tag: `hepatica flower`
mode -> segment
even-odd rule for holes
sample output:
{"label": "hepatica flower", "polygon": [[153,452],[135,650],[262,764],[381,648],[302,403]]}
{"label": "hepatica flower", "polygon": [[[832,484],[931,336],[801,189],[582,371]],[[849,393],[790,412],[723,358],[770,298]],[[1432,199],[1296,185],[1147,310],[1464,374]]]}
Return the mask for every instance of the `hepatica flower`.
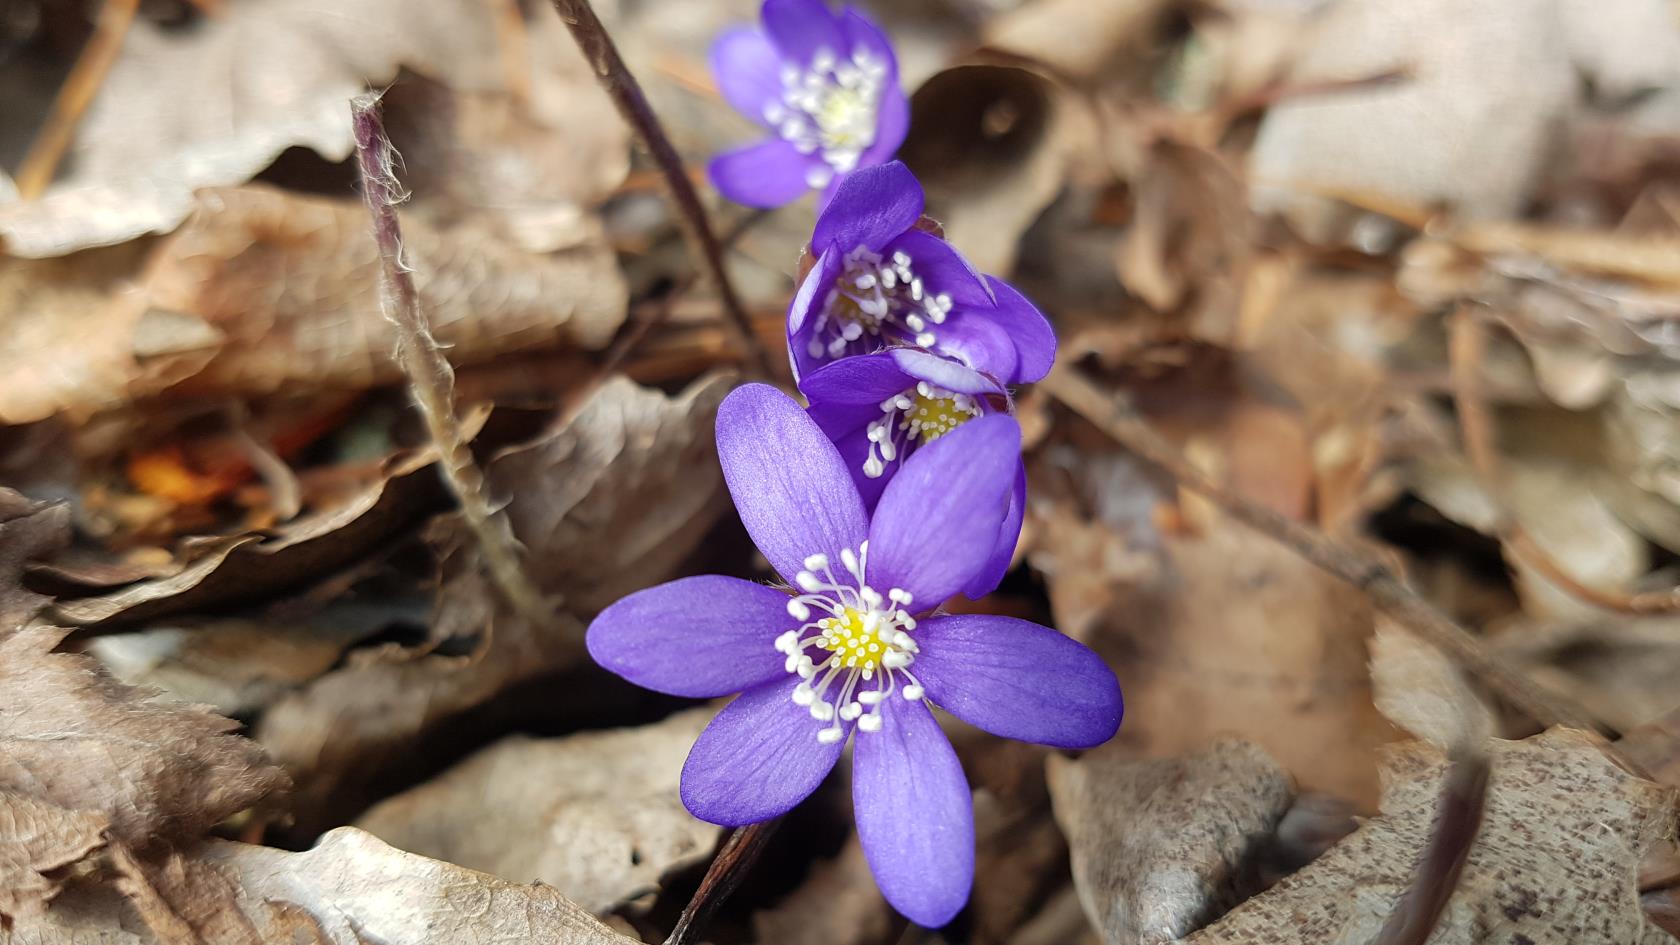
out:
{"label": "hepatica flower", "polygon": [[[822,366],[802,379],[800,386],[809,403],[808,414],[835,445],[869,511],[874,510],[891,478],[920,450],[976,418],[1008,412],[1010,400],[1005,388],[994,380],[955,361],[912,348],[894,348],[867,355],[843,358]],[[1026,489],[1025,468],[1017,457],[1007,511],[988,562],[962,593],[975,599],[994,589],[1008,569],[1021,528]]]}
{"label": "hepatica flower", "polygon": [[810,246],[817,259],[801,283],[789,309],[789,349],[798,377],[834,360],[897,345],[918,347],[953,358],[1006,384],[1040,380],[1050,369],[1057,346],[1052,328],[1039,310],[1003,280],[980,274],[944,239],[918,228],[925,204],[922,188],[902,162],[892,162],[848,175],[817,219]]}
{"label": "hepatica flower", "polygon": [[639,592],[609,607],[590,625],[586,643],[596,662],[640,686],[683,697],[711,697],[741,692],[702,732],[684,766],[680,791],[687,809],[704,820],[730,827],[763,821],[789,810],[818,787],[855,730],[853,793],[859,836],[882,893],[902,914],[926,926],[943,925],[962,908],[973,880],[974,838],[970,791],[953,750],[930,710],[930,702],[990,733],[1059,747],[1086,748],[1108,740],[1120,724],[1121,700],[1115,677],[1094,653],[1054,631],[1013,617],[939,614],[936,608],[984,569],[1005,512],[1019,452],[1019,428],[1008,415],[974,418],[914,453],[886,487],[871,518],[836,448],[792,399],[765,385],[748,385],[730,394],[718,411],[718,446],[725,477],[743,522],[757,545],[792,589],[786,591],[723,576],[691,577]]}
{"label": "hepatica flower", "polygon": [[811,189],[823,190],[856,169],[889,160],[902,142],[909,124],[908,103],[899,83],[896,59],[889,41],[874,24],[850,6],[836,16],[821,0],[765,0],[761,15],[763,30],[744,27],[725,32],[711,51],[712,68],[723,96],[737,109],[770,131],[771,138],[719,156],[709,166],[713,182],[726,197],[749,206],[774,207],[793,201]]}

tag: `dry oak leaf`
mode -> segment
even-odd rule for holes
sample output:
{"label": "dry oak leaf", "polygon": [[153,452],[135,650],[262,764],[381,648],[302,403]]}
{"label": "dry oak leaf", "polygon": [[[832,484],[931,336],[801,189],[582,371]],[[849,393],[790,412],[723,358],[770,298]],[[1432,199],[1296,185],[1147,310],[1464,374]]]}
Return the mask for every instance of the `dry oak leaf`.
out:
{"label": "dry oak leaf", "polygon": [[37,200],[0,202],[0,241],[13,256],[42,257],[126,241],[147,233],[170,231],[192,211],[194,189],[246,182],[289,147],[309,147],[331,161],[344,160],[354,148],[345,102],[371,85],[387,83],[404,64],[461,89],[493,89],[501,80],[493,9],[477,0],[442,0],[415,5],[393,0],[240,0],[182,30],[138,20],[124,38],[122,51],[80,125],[67,163],[75,168]]}
{"label": "dry oak leaf", "polygon": [[1259,888],[1258,854],[1289,807],[1294,794],[1289,778],[1262,749],[1246,741],[1226,738],[1192,755],[1156,760],[1137,759],[1115,743],[1073,760],[1054,754],[1047,759],[1047,773],[1057,821],[1069,839],[1075,883],[1086,914],[1110,945],[1152,945],[1177,941]]}
{"label": "dry oak leaf", "polygon": [[105,674],[89,656],[51,652],[67,631],[34,625],[0,639],[0,791],[16,792],[70,811],[100,812],[110,819],[110,836],[134,847],[198,837],[226,817],[264,801],[286,787],[286,776],[266,758],[258,744],[233,734],[238,724],[195,706],[156,701],[152,693],[122,684]]}
{"label": "dry oak leaf", "polygon": [[475,945],[527,945],[535,941],[573,945],[640,945],[612,930],[544,884],[521,885],[391,848],[365,832],[346,827],[327,833],[310,851],[294,852],[227,841],[210,841],[194,851],[173,853],[154,861],[119,856],[120,884],[131,903],[121,903],[114,890],[83,885],[66,891],[41,918],[19,923],[8,943],[19,945],[269,945],[276,942],[321,945],[421,945],[425,943],[471,943]]}
{"label": "dry oak leaf", "polygon": [[[1635,880],[1640,860],[1650,845],[1673,836],[1677,790],[1637,778],[1609,761],[1597,736],[1573,730],[1555,729],[1523,741],[1490,740],[1492,767],[1485,818],[1458,885],[1429,941],[1434,945],[1467,945],[1493,942],[1532,945],[1656,945],[1673,941],[1642,914]],[[1441,751],[1420,741],[1392,746],[1385,753],[1383,815],[1369,821],[1315,862],[1237,908],[1220,921],[1185,940],[1188,945],[1364,943],[1372,940],[1410,883],[1413,865],[1428,839],[1447,759]]]}
{"label": "dry oak leaf", "polygon": [[108,819],[101,813],[90,811],[71,811],[10,791],[0,790],[0,925],[12,917],[36,914],[58,892],[63,882],[61,870],[104,847]]}
{"label": "dry oak leaf", "polygon": [[378,804],[354,824],[398,848],[506,878],[541,881],[598,915],[658,888],[661,876],[704,860],[718,840],[719,828],[696,819],[683,806],[677,793],[681,770],[693,741],[715,713],[698,707],[655,724],[544,740],[513,735],[483,750],[433,780]]}

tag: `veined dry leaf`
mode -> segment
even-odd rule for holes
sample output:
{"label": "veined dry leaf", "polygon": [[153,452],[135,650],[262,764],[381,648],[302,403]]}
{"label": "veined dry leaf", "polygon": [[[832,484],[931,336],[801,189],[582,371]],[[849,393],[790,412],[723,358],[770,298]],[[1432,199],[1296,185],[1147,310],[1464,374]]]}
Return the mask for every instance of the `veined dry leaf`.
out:
{"label": "veined dry leaf", "polygon": [[71,811],[10,791],[0,790],[0,924],[20,915],[28,916],[38,913],[59,890],[63,882],[62,870],[105,846],[105,831],[110,823],[104,814],[92,811]]}
{"label": "veined dry leaf", "polygon": [[1289,806],[1294,794],[1288,777],[1260,747],[1238,739],[1221,739],[1196,754],[1160,760],[1137,759],[1115,742],[1072,761],[1053,754],[1048,760],[1047,772],[1057,820],[1070,842],[1075,883],[1087,917],[1110,945],[1149,945],[1177,941],[1259,888],[1257,853]]}
{"label": "veined dry leaf", "polygon": [[757,911],[752,917],[753,939],[759,945],[871,945],[888,940],[894,925],[894,914],[881,895],[870,870],[860,842],[854,833],[835,857],[815,863],[808,878],[798,889],[770,908]]}
{"label": "veined dry leaf", "polygon": [[[1529,740],[1491,742],[1492,767],[1485,817],[1457,887],[1430,941],[1434,945],[1469,945],[1490,939],[1546,945],[1659,945],[1672,940],[1642,915],[1634,876],[1649,845],[1673,836],[1676,790],[1639,779],[1611,763],[1596,735],[1556,728]],[[1391,746],[1385,762],[1383,816],[1371,820],[1315,862],[1237,908],[1220,921],[1185,940],[1188,945],[1348,943],[1371,941],[1410,882],[1413,865],[1428,839],[1446,759],[1440,751],[1420,742]]]}
{"label": "veined dry leaf", "polygon": [[346,945],[472,942],[476,945],[527,945],[534,941],[584,945],[640,945],[612,930],[544,884],[523,885],[400,851],[355,828],[340,828],[325,835],[312,850],[295,852],[226,841],[211,841],[197,849],[152,860],[121,857],[122,886],[132,902],[124,905],[113,890],[81,886],[66,893],[41,918],[19,923],[8,942],[31,945],[268,945],[275,943]]}
{"label": "veined dry leaf", "polygon": [[1377,707],[1391,722],[1417,737],[1445,750],[1478,745],[1498,730],[1493,710],[1472,686],[1461,670],[1440,650],[1412,634],[1385,615],[1380,615],[1371,645],[1371,669]]}
{"label": "veined dry leaf", "polygon": [[21,576],[29,559],[64,548],[70,540],[70,508],[66,504],[37,503],[11,489],[0,486],[0,637],[23,625],[39,610],[48,603],[48,599],[21,586]]}
{"label": "veined dry leaf", "polygon": [[196,838],[223,819],[260,802],[286,787],[286,779],[255,743],[232,734],[237,725],[202,708],[156,701],[147,693],[111,679],[87,656],[51,652],[66,631],[35,625],[0,638],[0,791],[10,791],[72,811],[96,812],[110,818],[110,835],[138,849],[160,842]]}
{"label": "veined dry leaf", "polygon": [[703,707],[677,714],[657,724],[548,739],[511,736],[481,751],[437,778],[376,805],[354,825],[401,849],[511,879],[533,879],[547,884],[594,913],[605,913],[630,900],[658,890],[662,875],[704,860],[718,840],[719,828],[695,819],[682,804],[677,791],[681,770],[691,744],[716,712]]}
{"label": "veined dry leaf", "polygon": [[593,613],[632,591],[655,584],[684,558],[724,508],[721,469],[716,460],[714,426],[717,405],[735,384],[732,375],[714,373],[696,381],[675,398],[617,376],[606,381],[560,428],[528,444],[502,452],[488,463],[487,476],[492,495],[503,497],[515,534],[528,548],[527,565],[545,590],[562,595],[574,613]]}

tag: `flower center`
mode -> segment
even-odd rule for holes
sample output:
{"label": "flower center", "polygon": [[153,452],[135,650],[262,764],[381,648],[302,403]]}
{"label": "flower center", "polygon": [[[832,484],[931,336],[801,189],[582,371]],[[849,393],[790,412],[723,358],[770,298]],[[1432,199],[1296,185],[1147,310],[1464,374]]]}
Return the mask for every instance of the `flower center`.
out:
{"label": "flower center", "polygon": [[870,447],[863,468],[865,475],[876,479],[885,473],[886,465],[904,455],[915,445],[929,443],[982,413],[981,399],[972,395],[951,392],[922,380],[914,387],[881,402],[882,417],[869,423],[867,430]]}
{"label": "flower center", "polygon": [[866,353],[884,341],[910,341],[923,348],[931,347],[937,340],[933,327],[944,322],[954,306],[949,294],[929,292],[913,268],[910,255],[896,250],[889,260],[861,245],[846,256],[843,269],[828,294],[818,315],[808,345],[809,356],[835,358],[848,354]]}
{"label": "flower center", "polygon": [[818,154],[827,166],[814,168],[807,174],[807,183],[814,188],[826,187],[836,174],[848,173],[856,168],[863,152],[875,141],[879,101],[887,78],[887,64],[860,47],[843,60],[827,49],[817,50],[808,69],[786,63],[781,74],[782,97],[766,105],[763,118],[777,129],[778,134],[803,154]]}
{"label": "flower center", "polygon": [[804,680],[793,689],[792,702],[807,707],[814,720],[831,723],[817,731],[817,741],[830,745],[844,738],[843,721],[855,721],[862,732],[877,732],[882,726],[881,703],[896,691],[911,702],[923,698],[923,689],[909,669],[919,649],[909,634],[917,622],[906,610],[912,595],[896,587],[889,590],[885,599],[864,580],[868,543],[864,541],[856,554],[845,548],[840,556],[851,581],[836,580],[827,555],[815,554],[803,561],[806,569],[795,576],[802,593],[789,600],[788,613],[804,624],[777,637],[775,648],[788,656],[784,668]]}

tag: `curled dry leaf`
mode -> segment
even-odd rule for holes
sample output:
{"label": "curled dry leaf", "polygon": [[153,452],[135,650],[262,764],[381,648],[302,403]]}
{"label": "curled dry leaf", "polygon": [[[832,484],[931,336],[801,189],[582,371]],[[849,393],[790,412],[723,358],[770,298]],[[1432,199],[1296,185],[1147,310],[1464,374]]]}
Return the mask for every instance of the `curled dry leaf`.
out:
{"label": "curled dry leaf", "polygon": [[355,824],[398,848],[506,878],[540,880],[593,912],[602,913],[657,889],[662,875],[704,860],[718,839],[719,828],[696,819],[682,806],[677,788],[688,749],[715,712],[702,708],[680,713],[654,725],[578,734],[556,739],[506,738],[425,784],[378,804]]}
{"label": "curled dry leaf", "polygon": [[[1430,940],[1433,945],[1466,945],[1487,940],[1488,930],[1497,928],[1500,940],[1547,945],[1662,943],[1671,940],[1642,915],[1635,878],[1642,855],[1653,843],[1673,836],[1676,790],[1639,779],[1611,763],[1596,735],[1556,728],[1526,741],[1491,741],[1492,771],[1483,823],[1451,900]],[[1412,867],[1429,837],[1441,781],[1448,767],[1444,753],[1423,743],[1406,743],[1387,750],[1383,816],[1371,820],[1315,862],[1232,911],[1220,921],[1185,940],[1188,945],[1370,942],[1410,883]]]}
{"label": "curled dry leaf", "polygon": [[1140,760],[1115,743],[1073,760],[1052,755],[1047,770],[1057,820],[1070,842],[1075,883],[1086,914],[1110,945],[1153,945],[1179,940],[1258,888],[1257,854],[1291,803],[1293,793],[1289,778],[1260,747],[1237,739],[1220,739],[1202,752],[1170,759]]}
{"label": "curled dry leaf", "polygon": [[618,376],[609,379],[559,428],[529,444],[504,451],[489,462],[486,476],[493,496],[503,499],[515,534],[529,550],[528,566],[545,591],[562,595],[574,613],[589,614],[631,592],[658,582],[689,553],[723,510],[722,474],[715,453],[714,423],[717,405],[734,384],[733,375],[714,373],[697,380],[676,398]]}
{"label": "curled dry leaf", "polygon": [[37,914],[62,887],[64,869],[105,846],[105,832],[109,825],[106,815],[93,811],[71,811],[10,791],[0,790],[0,923]]}
{"label": "curled dry leaf", "polygon": [[1371,664],[1376,706],[1391,722],[1415,736],[1447,750],[1460,746],[1476,746],[1498,730],[1493,710],[1446,655],[1384,616],[1380,616],[1371,646]]}
{"label": "curled dry leaf", "polygon": [[1680,621],[1673,618],[1629,618],[1600,614],[1595,619],[1567,621],[1514,620],[1491,639],[1495,652],[1541,684],[1572,697],[1618,731],[1628,731],[1680,707],[1680,695],[1673,682],[1680,674]]}
{"label": "curled dry leaf", "polygon": [[224,818],[262,802],[284,788],[287,780],[254,743],[232,734],[237,725],[202,708],[156,701],[150,693],[114,681],[87,656],[51,652],[66,631],[37,625],[0,639],[0,791],[10,791],[72,811],[96,812],[110,819],[110,836],[136,848],[197,837]]}
{"label": "curled dry leaf", "polygon": [[11,489],[0,487],[0,637],[23,625],[42,607],[48,603],[48,599],[23,587],[21,581],[24,566],[30,559],[59,550],[69,543],[70,535],[70,507],[63,504],[37,503]]}
{"label": "curled dry leaf", "polygon": [[478,872],[400,851],[355,828],[341,828],[326,834],[314,848],[300,853],[219,840],[152,860],[119,856],[120,886],[131,902],[124,904],[113,890],[81,884],[65,893],[42,917],[17,924],[14,941],[31,945],[264,945],[305,941],[314,945],[365,945],[369,943],[471,942],[477,945],[524,945],[536,941],[584,945],[638,945],[635,939],[619,935],[548,886],[515,884]]}

